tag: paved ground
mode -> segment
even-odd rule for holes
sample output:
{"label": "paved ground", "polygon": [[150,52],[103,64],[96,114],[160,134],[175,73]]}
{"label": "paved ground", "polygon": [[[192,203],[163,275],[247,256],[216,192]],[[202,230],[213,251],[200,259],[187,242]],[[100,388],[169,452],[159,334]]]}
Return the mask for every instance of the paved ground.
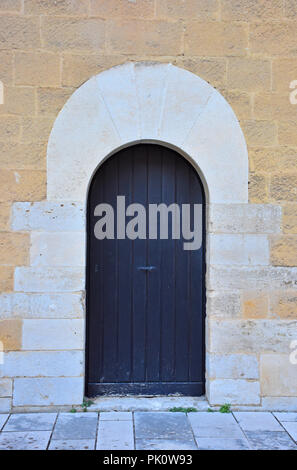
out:
{"label": "paved ground", "polygon": [[168,412],[94,412],[80,413],[54,413],[0,414],[0,450],[12,450],[16,449],[29,450],[62,450],[66,449],[85,450],[101,449],[106,450],[128,450],[132,449],[147,450],[190,450],[199,449],[222,450],[232,449],[241,450],[250,449],[285,450],[292,449],[297,450],[297,413],[241,412],[227,414],[204,412],[197,412],[188,414]]}

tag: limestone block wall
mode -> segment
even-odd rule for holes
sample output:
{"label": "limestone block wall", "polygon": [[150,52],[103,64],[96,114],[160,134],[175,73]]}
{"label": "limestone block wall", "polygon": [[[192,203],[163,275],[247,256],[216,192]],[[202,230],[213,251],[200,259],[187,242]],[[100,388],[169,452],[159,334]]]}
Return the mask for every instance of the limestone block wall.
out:
{"label": "limestone block wall", "polygon": [[5,0],[0,3],[0,79],[4,85],[4,103],[0,105],[0,336],[4,349],[4,363],[0,365],[0,412],[15,408],[71,404],[80,404],[83,392],[84,358],[84,250],[84,202],[47,200],[46,148],[52,125],[69,96],[90,77],[117,64],[144,60],[171,63],[190,71],[207,81],[227,99],[238,118],[248,146],[249,160],[249,204],[216,204],[209,208],[209,229],[208,254],[211,258],[207,274],[207,394],[212,404],[225,402],[275,409],[297,409],[297,366],[289,363],[290,341],[297,339],[297,165],[297,107],[289,102],[290,82],[297,79],[297,7],[292,0],[141,0],[133,2],[126,0]]}

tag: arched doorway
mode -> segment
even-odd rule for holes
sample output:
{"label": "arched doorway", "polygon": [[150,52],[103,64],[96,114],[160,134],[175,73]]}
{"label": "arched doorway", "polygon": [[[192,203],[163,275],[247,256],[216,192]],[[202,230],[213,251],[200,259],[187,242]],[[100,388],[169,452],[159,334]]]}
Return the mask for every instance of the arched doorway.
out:
{"label": "arched doorway", "polygon": [[[127,394],[156,395],[179,394],[197,396],[205,393],[205,339],[204,328],[205,306],[205,196],[201,180],[191,164],[175,151],[156,144],[139,144],[121,150],[106,160],[99,168],[93,177],[89,190],[87,216],[87,333],[86,356],[86,392],[87,396]],[[185,249],[184,225],[185,205],[190,208],[191,224],[188,228],[193,230],[194,214],[194,205],[202,207],[202,218],[200,226],[202,233],[202,243],[199,249]],[[168,210],[168,237],[165,231],[162,236],[159,224],[157,232],[150,232],[152,220],[149,205],[164,203],[168,209],[172,203],[179,207],[180,225],[173,225],[172,212]],[[107,212],[100,209],[102,203],[114,208],[112,225],[100,224],[101,235],[96,232],[96,225]],[[136,213],[129,204],[141,204],[146,212],[145,225],[140,226],[144,219],[133,219]],[[106,229],[110,232],[104,239],[102,234]],[[162,221],[159,212],[157,221]]]}

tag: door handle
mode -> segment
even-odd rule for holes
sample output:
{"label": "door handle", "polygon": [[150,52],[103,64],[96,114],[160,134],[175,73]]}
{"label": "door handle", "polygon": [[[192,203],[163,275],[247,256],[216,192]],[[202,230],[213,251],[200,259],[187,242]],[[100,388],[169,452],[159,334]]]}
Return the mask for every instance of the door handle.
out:
{"label": "door handle", "polygon": [[138,267],[138,270],[147,271],[152,271],[156,269],[156,267],[154,266],[141,266],[143,267]]}

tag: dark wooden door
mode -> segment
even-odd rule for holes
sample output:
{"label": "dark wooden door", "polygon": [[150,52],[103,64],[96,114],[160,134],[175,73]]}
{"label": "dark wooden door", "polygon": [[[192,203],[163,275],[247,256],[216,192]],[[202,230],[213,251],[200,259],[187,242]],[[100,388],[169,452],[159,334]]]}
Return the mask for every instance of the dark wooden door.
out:
{"label": "dark wooden door", "polygon": [[[174,394],[198,396],[204,394],[205,372],[204,362],[205,256],[205,198],[201,181],[190,163],[174,151],[161,146],[150,144],[140,144],[122,150],[110,158],[98,169],[90,185],[88,205],[87,302],[86,392],[87,396],[127,394],[161,395]],[[183,250],[184,239],[172,239],[169,232],[169,239],[116,239],[98,240],[94,235],[94,228],[98,218],[94,215],[95,207],[101,203],[107,203],[116,209],[117,195],[126,196],[126,206],[132,203],[141,203],[147,208],[149,203],[203,204],[203,243],[199,250]],[[143,269],[151,266],[151,270]]]}

